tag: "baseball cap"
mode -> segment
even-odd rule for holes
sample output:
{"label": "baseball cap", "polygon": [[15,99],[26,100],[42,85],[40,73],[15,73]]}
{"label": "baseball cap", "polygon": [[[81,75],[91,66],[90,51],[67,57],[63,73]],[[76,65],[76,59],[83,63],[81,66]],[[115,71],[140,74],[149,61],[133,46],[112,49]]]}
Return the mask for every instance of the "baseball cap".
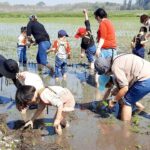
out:
{"label": "baseball cap", "polygon": [[111,67],[111,63],[110,65],[111,59],[109,58],[104,58],[100,57],[96,59],[94,64],[95,68],[99,75],[101,75],[105,74],[110,71]]}
{"label": "baseball cap", "polygon": [[78,28],[77,32],[74,37],[76,38],[80,38],[83,34],[84,36],[86,32],[86,28],[85,27],[81,27],[79,28]]}
{"label": "baseball cap", "polygon": [[64,36],[69,37],[66,31],[64,30],[59,30],[58,33],[58,37],[63,37]]}
{"label": "baseball cap", "polygon": [[19,71],[19,68],[17,62],[15,60],[11,59],[7,59],[1,55],[0,56],[0,74],[8,78],[15,79],[16,77],[16,73],[20,72]]}

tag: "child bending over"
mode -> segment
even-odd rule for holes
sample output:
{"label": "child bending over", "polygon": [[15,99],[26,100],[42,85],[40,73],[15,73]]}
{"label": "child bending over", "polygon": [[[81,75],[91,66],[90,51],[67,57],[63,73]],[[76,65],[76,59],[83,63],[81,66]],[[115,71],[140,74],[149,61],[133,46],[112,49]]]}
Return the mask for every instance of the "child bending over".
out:
{"label": "child bending over", "polygon": [[36,90],[35,87],[27,85],[25,85],[17,89],[16,96],[16,104],[21,106],[24,107],[25,107],[31,104],[38,104],[39,106],[37,110],[30,121],[28,121],[25,125],[25,127],[31,125],[32,128],[33,126],[33,122],[42,112],[46,106],[47,105],[55,106],[57,107],[57,111],[54,120],[54,127],[57,134],[61,135],[62,133],[62,126],[67,128],[68,124],[65,118],[67,113],[74,110],[75,102],[74,97],[70,91],[68,89],[60,87],[61,86],[51,86],[44,88],[39,91]]}

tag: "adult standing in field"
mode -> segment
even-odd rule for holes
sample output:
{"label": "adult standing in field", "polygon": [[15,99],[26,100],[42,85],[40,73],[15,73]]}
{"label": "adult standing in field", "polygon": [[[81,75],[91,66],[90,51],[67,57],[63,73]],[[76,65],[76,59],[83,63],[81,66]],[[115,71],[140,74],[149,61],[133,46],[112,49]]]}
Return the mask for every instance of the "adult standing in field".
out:
{"label": "adult standing in field", "polygon": [[99,23],[99,27],[97,33],[97,38],[98,46],[96,52],[96,56],[99,57],[99,56],[107,58],[105,57],[112,57],[113,53],[116,54],[116,48],[117,46],[116,41],[115,30],[113,25],[109,19],[107,18],[107,14],[105,10],[101,8],[99,8],[94,12],[95,18],[98,22]]}
{"label": "adult standing in field", "polygon": [[[98,44],[96,52],[96,56],[99,57],[107,58],[108,57],[112,57],[116,55],[117,54],[116,49],[117,45],[116,42],[116,38],[115,31],[114,27],[112,23],[107,17],[107,13],[104,9],[100,8],[99,8],[94,12],[95,18],[98,22],[99,23],[99,27],[97,33],[97,40]],[[100,79],[97,74],[96,77],[96,81],[97,87],[99,86],[99,82],[100,80],[101,84],[105,79],[106,83],[109,78],[105,76],[100,77]],[[99,81],[97,80],[99,79]],[[103,83],[105,84],[105,82]],[[105,85],[103,86],[105,87]]]}
{"label": "adult standing in field", "polygon": [[31,15],[29,18],[29,21],[27,25],[27,36],[29,41],[32,41],[31,35],[33,35],[34,38],[36,43],[38,44],[38,50],[36,59],[37,61],[39,70],[41,70],[43,65],[44,66],[45,66],[51,70],[51,74],[53,71],[53,70],[52,66],[48,63],[47,58],[47,50],[50,48],[51,44],[49,36],[46,30],[45,31],[45,27],[41,23],[37,21],[37,17],[35,15]]}

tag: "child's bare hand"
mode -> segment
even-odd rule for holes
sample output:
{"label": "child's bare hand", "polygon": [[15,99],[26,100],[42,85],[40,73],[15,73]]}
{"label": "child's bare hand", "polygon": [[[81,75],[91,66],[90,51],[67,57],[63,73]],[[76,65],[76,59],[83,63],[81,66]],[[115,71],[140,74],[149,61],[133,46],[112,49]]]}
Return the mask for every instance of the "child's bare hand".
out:
{"label": "child's bare hand", "polygon": [[113,108],[115,105],[117,103],[113,101],[115,100],[110,100],[109,103],[109,108]]}
{"label": "child's bare hand", "polygon": [[86,14],[87,12],[87,10],[85,9],[83,9],[83,13]]}

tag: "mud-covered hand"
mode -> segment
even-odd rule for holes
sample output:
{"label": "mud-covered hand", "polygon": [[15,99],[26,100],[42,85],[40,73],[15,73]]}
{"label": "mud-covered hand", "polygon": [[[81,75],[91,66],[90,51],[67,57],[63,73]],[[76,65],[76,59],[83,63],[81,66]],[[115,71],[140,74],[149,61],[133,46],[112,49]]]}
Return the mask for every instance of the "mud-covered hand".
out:
{"label": "mud-covered hand", "polygon": [[26,122],[24,126],[24,128],[26,128],[30,126],[31,126],[32,129],[33,127],[33,122],[34,121],[30,120]]}
{"label": "mud-covered hand", "polygon": [[113,99],[109,101],[109,108],[113,108],[117,102],[117,101]]}

